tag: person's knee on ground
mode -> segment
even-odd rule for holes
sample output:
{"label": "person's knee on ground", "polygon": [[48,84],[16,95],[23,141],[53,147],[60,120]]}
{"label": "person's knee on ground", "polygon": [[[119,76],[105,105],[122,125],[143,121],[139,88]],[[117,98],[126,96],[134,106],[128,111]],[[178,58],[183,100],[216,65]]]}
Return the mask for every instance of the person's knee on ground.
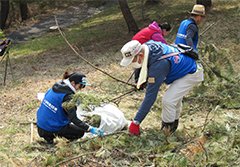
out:
{"label": "person's knee on ground", "polygon": [[49,144],[53,144],[53,141],[55,137],[53,133],[51,132],[46,131],[42,129],[39,127],[38,128],[38,133],[40,137],[44,138],[45,141]]}

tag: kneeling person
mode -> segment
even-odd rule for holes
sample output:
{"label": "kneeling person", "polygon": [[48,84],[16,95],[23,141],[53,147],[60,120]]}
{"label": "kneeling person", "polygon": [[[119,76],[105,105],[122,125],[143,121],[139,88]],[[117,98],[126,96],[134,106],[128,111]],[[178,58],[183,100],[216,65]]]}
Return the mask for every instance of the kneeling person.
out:
{"label": "kneeling person", "polygon": [[76,139],[81,138],[84,134],[84,133],[89,131],[95,134],[103,134],[102,130],[91,126],[84,122],[78,119],[76,112],[78,107],[75,106],[66,110],[62,106],[63,103],[71,100],[73,94],[75,94],[78,90],[82,90],[87,85],[86,80],[86,76],[79,72],[77,72],[70,74],[67,71],[63,76],[64,80],[56,82],[53,86],[45,95],[40,107],[37,112],[37,123],[39,136],[44,138],[48,143],[53,143],[53,140],[56,136],[68,138],[70,141]]}

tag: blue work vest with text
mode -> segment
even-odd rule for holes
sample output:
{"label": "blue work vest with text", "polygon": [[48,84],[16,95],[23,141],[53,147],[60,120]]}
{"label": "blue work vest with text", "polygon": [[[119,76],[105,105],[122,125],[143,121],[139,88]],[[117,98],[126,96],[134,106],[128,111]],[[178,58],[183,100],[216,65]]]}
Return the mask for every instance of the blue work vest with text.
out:
{"label": "blue work vest with text", "polygon": [[[184,20],[180,25],[177,35],[175,42],[175,44],[179,44],[179,43],[187,45],[186,40],[187,32],[187,28],[189,24],[195,24],[194,21],[190,20],[186,19],[188,20]],[[193,39],[193,44],[196,51],[197,51],[198,36],[198,32],[195,39]]]}
{"label": "blue work vest with text", "polygon": [[66,94],[67,93],[57,93],[52,90],[52,87],[46,94],[43,101],[42,102],[40,107],[37,112],[37,125],[41,128],[48,131],[52,132],[56,132],[60,130],[66,125],[69,123],[69,120],[67,115],[66,115],[62,106],[63,99]]}

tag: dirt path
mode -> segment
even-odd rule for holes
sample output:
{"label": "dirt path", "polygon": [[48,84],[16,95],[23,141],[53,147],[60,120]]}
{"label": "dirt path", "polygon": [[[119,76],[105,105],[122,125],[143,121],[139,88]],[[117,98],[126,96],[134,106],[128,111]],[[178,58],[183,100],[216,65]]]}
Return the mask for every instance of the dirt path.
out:
{"label": "dirt path", "polygon": [[[86,18],[105,10],[107,8],[117,4],[119,2],[116,0],[112,0],[114,1],[110,1],[103,6],[99,7],[91,7],[86,5],[88,4],[83,4],[77,7],[75,7],[71,9],[66,12],[59,14],[56,16],[58,21],[59,26],[63,28],[69,27]],[[45,19],[35,24],[16,31],[6,35],[7,38],[11,39],[12,43],[12,45],[16,45],[22,42],[27,41],[34,38],[42,35],[48,31],[49,31],[49,28],[56,25],[55,20],[55,16],[51,16],[51,17]]]}

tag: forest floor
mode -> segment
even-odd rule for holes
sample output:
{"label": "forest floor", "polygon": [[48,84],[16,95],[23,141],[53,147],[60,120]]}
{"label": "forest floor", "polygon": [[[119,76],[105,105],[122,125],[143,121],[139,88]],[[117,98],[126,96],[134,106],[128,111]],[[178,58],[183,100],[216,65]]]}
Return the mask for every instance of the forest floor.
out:
{"label": "forest floor", "polygon": [[[147,116],[141,124],[141,136],[129,136],[125,131],[102,138],[95,138],[91,140],[80,139],[75,142],[66,143],[65,139],[55,139],[59,144],[55,146],[49,146],[45,144],[43,139],[38,136],[36,125],[36,113],[41,103],[37,97],[37,93],[46,93],[56,81],[61,80],[63,73],[67,70],[71,72],[79,71],[87,75],[87,81],[93,86],[84,88],[84,92],[101,96],[104,99],[113,99],[129,91],[133,88],[120,83],[94,68],[73,52],[64,40],[58,31],[47,31],[42,35],[21,43],[10,48],[10,59],[13,72],[14,81],[9,65],[7,71],[6,85],[2,85],[5,72],[5,60],[0,65],[0,166],[56,166],[60,165],[73,166],[200,166],[240,166],[239,149],[240,145],[239,130],[239,105],[239,75],[240,69],[239,62],[240,42],[239,24],[240,20],[239,13],[240,8],[238,0],[229,1],[221,0],[214,3],[212,8],[207,12],[207,16],[199,27],[201,33],[213,22],[217,23],[199,39],[199,53],[203,60],[205,81],[197,86],[184,97],[182,111],[178,130],[169,138],[160,132],[161,122],[161,99],[168,86],[163,84],[159,91],[157,99]],[[90,17],[86,18],[76,24],[66,28],[62,28],[63,33],[69,42],[79,54],[94,66],[123,81],[127,81],[133,71],[131,67],[121,67],[119,64],[122,58],[120,51],[121,47],[133,37],[128,34],[128,29],[119,6],[116,5]],[[189,16],[187,12],[192,9],[194,2],[183,0],[162,0],[159,5],[141,7],[141,1],[132,0],[127,2],[140,29],[146,27],[153,21],[161,22],[168,21],[172,26],[172,32],[166,37],[167,43],[172,43],[175,39],[180,22]],[[111,103],[121,110],[127,120],[131,120],[135,115],[145,95],[145,90],[128,94],[119,99],[118,103]],[[43,12],[47,15],[27,21],[22,25],[17,25],[9,29],[9,33],[33,25],[43,19],[67,11],[62,8],[58,11],[54,7]],[[31,133],[31,123],[35,125]]]}

